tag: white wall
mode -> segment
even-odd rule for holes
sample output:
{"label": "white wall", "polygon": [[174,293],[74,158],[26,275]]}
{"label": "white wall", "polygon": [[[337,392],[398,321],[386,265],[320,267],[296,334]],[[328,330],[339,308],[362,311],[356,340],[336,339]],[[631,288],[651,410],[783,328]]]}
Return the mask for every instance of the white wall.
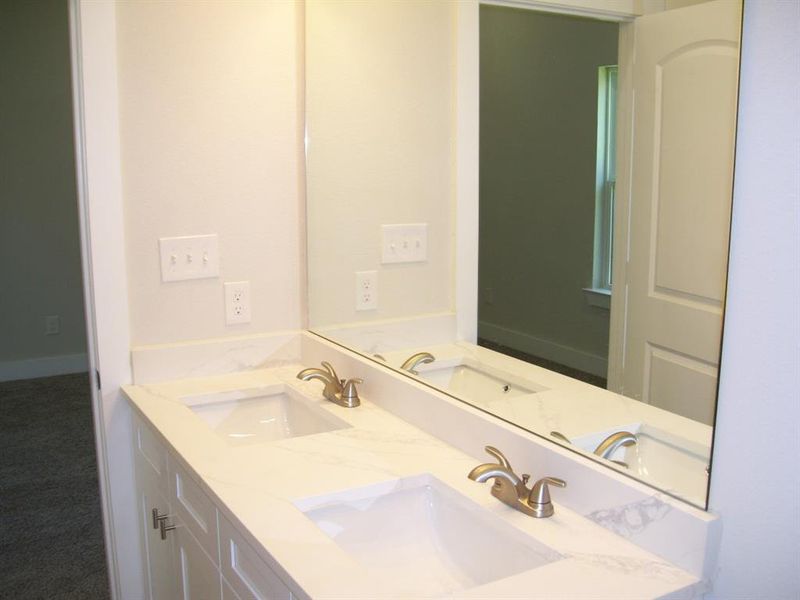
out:
{"label": "white wall", "polygon": [[732,223],[732,241],[718,408],[709,508],[722,518],[723,536],[713,596],[720,600],[756,599],[785,600],[800,598],[800,438],[797,431],[800,420],[800,274],[800,120],[797,113],[800,96],[800,5],[794,0],[746,0],[745,5],[738,137]]}
{"label": "white wall", "polygon": [[[132,342],[134,346],[299,328],[305,311],[301,283],[304,276],[300,186],[302,175],[302,113],[299,102],[302,5],[287,0],[272,2],[143,2],[127,0],[117,3],[119,106],[128,277],[130,293]],[[158,237],[219,233],[221,261],[220,278],[168,283],[161,283],[158,250]],[[251,288],[252,323],[243,325],[225,326],[223,281],[250,280]]]}
{"label": "white wall", "polygon": [[[314,326],[398,317],[452,310],[455,129],[454,95],[455,5],[431,0],[408,2],[360,2],[313,0],[307,3],[306,95],[307,99],[308,165],[309,321]],[[428,223],[428,260],[423,263],[381,265],[381,224]],[[378,310],[355,312],[355,271],[378,270]]]}
{"label": "white wall", "polygon": [[[70,82],[68,3],[56,0],[33,3],[23,0],[0,1],[0,67],[1,79],[0,112],[3,116],[3,132],[0,139],[0,277],[3,281],[0,296],[0,380],[43,376],[86,370],[86,349],[72,127],[72,104]],[[56,335],[45,335],[45,318],[48,314],[60,316],[61,332]]]}

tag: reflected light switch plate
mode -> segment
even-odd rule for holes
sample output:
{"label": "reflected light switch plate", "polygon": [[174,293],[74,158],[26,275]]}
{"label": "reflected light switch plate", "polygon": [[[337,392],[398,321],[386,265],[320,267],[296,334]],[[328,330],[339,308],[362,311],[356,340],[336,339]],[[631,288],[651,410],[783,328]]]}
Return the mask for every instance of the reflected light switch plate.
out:
{"label": "reflected light switch plate", "polygon": [[427,260],[427,223],[382,225],[382,264],[423,262]]}

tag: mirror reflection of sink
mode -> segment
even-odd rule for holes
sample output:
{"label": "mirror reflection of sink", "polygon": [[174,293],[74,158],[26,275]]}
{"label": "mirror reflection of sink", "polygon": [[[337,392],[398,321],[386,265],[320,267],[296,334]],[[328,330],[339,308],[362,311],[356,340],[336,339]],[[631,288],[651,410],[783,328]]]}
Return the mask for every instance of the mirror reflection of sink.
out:
{"label": "mirror reflection of sink", "polygon": [[182,401],[216,433],[232,446],[269,441],[314,434],[345,428],[350,426],[289,387],[279,385],[256,388],[242,389],[182,397]]}
{"label": "mirror reflection of sink", "polygon": [[442,365],[435,362],[425,365],[421,365],[417,368],[418,376],[426,382],[481,406],[497,401],[535,393],[546,390],[546,388],[512,375],[482,364],[469,361],[464,361],[457,364]]}
{"label": "mirror reflection of sink", "polygon": [[428,474],[347,491],[333,495],[300,500],[294,504],[339,546],[369,570],[392,581],[404,581],[408,588],[403,591],[413,597],[436,597],[482,585],[538,567],[563,558],[553,550],[509,525],[490,512]]}
{"label": "mirror reflection of sink", "polygon": [[636,434],[638,440],[635,445],[618,448],[608,459],[625,462],[629,468],[623,470],[658,487],[678,494],[698,504],[704,503],[708,479],[707,469],[710,457],[710,448],[674,434],[643,424],[638,423],[574,438],[572,443],[588,453],[593,453],[598,444],[608,436],[619,431],[626,431]]}

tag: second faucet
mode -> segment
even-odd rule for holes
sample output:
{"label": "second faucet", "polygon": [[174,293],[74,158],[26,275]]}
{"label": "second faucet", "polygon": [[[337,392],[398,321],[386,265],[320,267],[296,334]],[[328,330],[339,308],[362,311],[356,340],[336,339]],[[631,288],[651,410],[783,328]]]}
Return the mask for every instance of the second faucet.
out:
{"label": "second faucet", "polygon": [[321,362],[323,369],[317,368],[307,368],[302,370],[297,374],[297,378],[304,381],[309,381],[313,379],[318,379],[324,383],[323,396],[328,400],[340,406],[351,408],[359,406],[360,402],[356,385],[363,383],[363,380],[356,378],[345,380],[339,378],[331,364],[325,361]]}

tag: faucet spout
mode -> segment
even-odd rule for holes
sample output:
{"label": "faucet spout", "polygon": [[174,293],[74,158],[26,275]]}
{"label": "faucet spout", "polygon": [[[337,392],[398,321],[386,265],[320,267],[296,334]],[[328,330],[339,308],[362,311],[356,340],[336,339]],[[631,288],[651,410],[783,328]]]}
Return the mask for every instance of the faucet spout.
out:
{"label": "faucet spout", "polygon": [[608,460],[619,447],[627,447],[635,444],[639,441],[636,435],[626,431],[621,431],[610,435],[598,445],[593,454]]}
{"label": "faucet spout", "polygon": [[435,358],[433,355],[428,352],[421,352],[414,354],[404,361],[400,368],[409,372],[415,375],[419,375],[416,369],[419,364],[426,364],[434,362]]}
{"label": "faucet spout", "polygon": [[492,478],[501,479],[516,487],[521,484],[521,479],[512,471],[501,465],[496,463],[485,463],[472,469],[468,475],[470,479],[480,483],[483,483]]}
{"label": "faucet spout", "polygon": [[304,381],[308,381],[316,379],[322,381],[327,384],[331,382],[332,378],[328,372],[321,369],[312,367],[301,370],[297,375],[297,378]]}

